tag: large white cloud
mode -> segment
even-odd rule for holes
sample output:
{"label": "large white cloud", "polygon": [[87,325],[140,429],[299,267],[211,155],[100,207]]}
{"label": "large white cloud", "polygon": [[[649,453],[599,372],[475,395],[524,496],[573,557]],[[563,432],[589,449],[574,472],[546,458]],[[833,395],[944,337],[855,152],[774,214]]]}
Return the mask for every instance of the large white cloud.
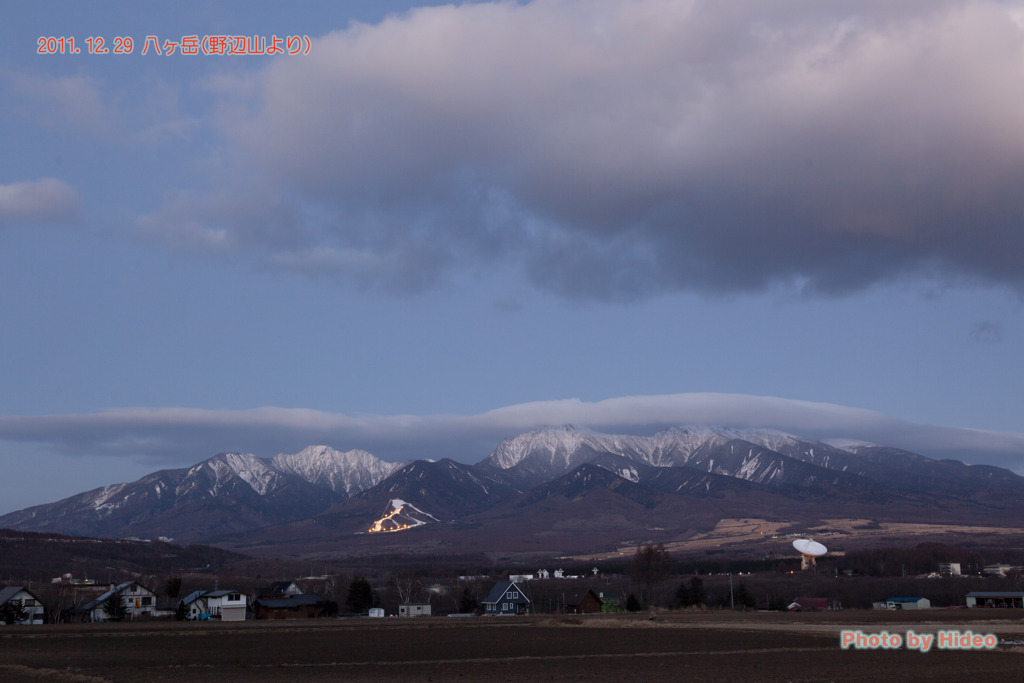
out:
{"label": "large white cloud", "polygon": [[254,77],[211,80],[229,153],[252,184],[219,187],[212,203],[182,199],[145,218],[150,231],[204,226],[234,249],[251,250],[277,267],[330,271],[365,284],[412,288],[501,257],[545,288],[576,296],[629,297],[663,289],[750,290],[785,281],[827,291],[847,291],[906,275],[970,277],[1020,288],[1024,278],[1024,196],[1019,190],[1024,180],[1024,37],[1011,2],[910,0],[890,3],[802,0],[783,3],[652,0],[537,0],[529,3],[483,3],[420,9],[371,25],[355,25],[316,39],[309,56],[282,58]]}

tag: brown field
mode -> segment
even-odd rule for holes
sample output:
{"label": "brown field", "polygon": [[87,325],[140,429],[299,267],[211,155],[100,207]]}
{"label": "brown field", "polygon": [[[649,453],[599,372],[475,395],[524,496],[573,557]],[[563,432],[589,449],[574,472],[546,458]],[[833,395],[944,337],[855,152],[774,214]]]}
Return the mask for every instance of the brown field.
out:
{"label": "brown field", "polygon": [[[665,549],[674,554],[684,555],[706,550],[726,548],[733,550],[769,549],[796,556],[790,547],[790,542],[799,536],[812,537],[830,547],[840,545],[846,548],[931,541],[955,543],[966,538],[976,544],[1000,546],[1008,539],[1015,540],[1024,535],[1023,528],[969,525],[884,522],[856,518],[826,519],[813,526],[802,526],[790,521],[775,521],[757,518],[726,518],[720,520],[713,529],[705,533],[698,533],[684,540],[664,543]],[[571,559],[586,561],[597,561],[633,557],[638,545],[624,545],[611,552],[579,555]]]}
{"label": "brown field", "polygon": [[[0,681],[114,681],[357,680],[419,681],[466,680],[509,681],[733,680],[788,681],[931,680],[956,678],[975,681],[1020,680],[1024,661],[1024,615],[1012,610],[931,610],[918,613],[849,611],[812,614],[702,612],[576,617],[439,618],[411,620],[318,620],[232,624],[164,622],[23,627],[0,627]],[[944,629],[996,634],[1003,642],[993,651],[842,650],[839,645],[839,630],[851,628],[873,633],[931,632]]]}

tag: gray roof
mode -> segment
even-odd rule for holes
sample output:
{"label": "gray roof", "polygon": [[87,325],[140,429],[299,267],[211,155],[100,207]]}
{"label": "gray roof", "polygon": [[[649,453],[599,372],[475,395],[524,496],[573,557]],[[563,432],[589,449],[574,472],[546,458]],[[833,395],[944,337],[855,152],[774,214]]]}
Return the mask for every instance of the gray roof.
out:
{"label": "gray roof", "polygon": [[312,594],[300,594],[277,598],[258,598],[255,603],[262,607],[272,609],[285,609],[293,607],[308,606],[320,604],[323,600],[319,596]]}
{"label": "gray roof", "polygon": [[522,604],[531,602],[524,594],[522,590],[513,582],[498,582],[491,590],[486,598],[482,602],[482,604],[495,604],[501,601],[503,596],[513,587],[518,591],[519,598],[514,600]]}
{"label": "gray roof", "polygon": [[137,585],[148,592],[153,593],[149,589],[134,581],[129,581],[117,585],[112,589],[107,591],[93,600],[79,608],[82,611],[88,611],[98,607],[113,594],[122,592],[125,589],[133,585]]}
{"label": "gray roof", "polygon": [[969,592],[966,597],[999,598],[1024,598],[1024,592]]}
{"label": "gray roof", "polygon": [[196,590],[181,599],[180,603],[186,606],[189,605],[207,593],[203,590]]}
{"label": "gray roof", "polygon": [[33,593],[23,586],[10,586],[0,590],[0,606],[6,603],[20,592],[24,591],[30,595],[32,595],[34,599],[39,600]]}

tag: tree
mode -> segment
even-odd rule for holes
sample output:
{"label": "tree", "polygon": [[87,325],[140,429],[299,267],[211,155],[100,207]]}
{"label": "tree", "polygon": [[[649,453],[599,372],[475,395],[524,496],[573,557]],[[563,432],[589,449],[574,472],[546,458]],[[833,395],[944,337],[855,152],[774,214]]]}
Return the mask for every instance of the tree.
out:
{"label": "tree", "polygon": [[368,581],[362,577],[355,577],[349,587],[346,603],[347,608],[351,612],[358,613],[367,612],[373,604],[373,593],[372,588]]}
{"label": "tree", "polygon": [[103,602],[103,607],[107,617],[107,621],[122,621],[127,614],[127,610],[125,606],[121,595],[116,592],[112,592],[110,596]]}
{"label": "tree", "polygon": [[16,601],[12,599],[7,601],[4,605],[0,606],[0,622],[9,625],[17,624],[25,621],[28,617],[28,611],[25,609],[20,600]]}
{"label": "tree", "polygon": [[734,593],[733,600],[736,606],[739,606],[745,608],[756,608],[757,604],[756,598],[750,592],[744,583],[740,583]]}
{"label": "tree", "polygon": [[640,595],[644,602],[649,603],[654,586],[664,579],[669,573],[671,566],[671,558],[663,544],[654,545],[650,544],[642,547],[638,547],[630,568],[630,572],[634,579],[644,587],[645,591]]}
{"label": "tree", "polygon": [[458,609],[460,613],[466,614],[474,612],[479,605],[476,596],[468,585],[464,587],[462,595],[459,601]]}
{"label": "tree", "polygon": [[182,582],[180,577],[172,577],[166,581],[164,589],[165,595],[169,598],[175,598],[179,597],[181,588]]}
{"label": "tree", "polygon": [[690,579],[689,586],[685,582],[681,583],[676,593],[676,601],[677,607],[683,608],[687,607],[704,605],[706,601],[706,593],[703,586],[703,580],[695,576]]}
{"label": "tree", "polygon": [[640,604],[635,594],[631,593],[627,597],[625,605],[625,609],[630,612],[635,612],[640,610]]}

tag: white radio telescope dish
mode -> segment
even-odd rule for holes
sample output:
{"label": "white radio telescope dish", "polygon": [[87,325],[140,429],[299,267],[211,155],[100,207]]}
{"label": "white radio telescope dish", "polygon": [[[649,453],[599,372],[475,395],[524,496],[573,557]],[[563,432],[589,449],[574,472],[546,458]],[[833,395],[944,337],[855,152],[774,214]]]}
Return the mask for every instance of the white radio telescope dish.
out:
{"label": "white radio telescope dish", "polygon": [[816,558],[827,554],[827,548],[822,544],[810,539],[798,539],[793,542],[794,549],[801,553],[802,559],[801,569],[807,569],[816,565]]}

